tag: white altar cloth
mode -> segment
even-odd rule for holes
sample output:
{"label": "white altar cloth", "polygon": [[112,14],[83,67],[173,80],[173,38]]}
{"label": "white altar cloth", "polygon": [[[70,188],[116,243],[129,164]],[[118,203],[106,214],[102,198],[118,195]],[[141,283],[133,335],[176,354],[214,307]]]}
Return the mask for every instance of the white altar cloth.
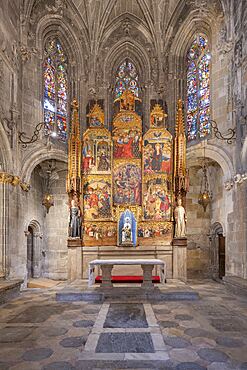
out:
{"label": "white altar cloth", "polygon": [[88,282],[88,286],[92,286],[95,282],[95,278],[94,274],[95,266],[100,265],[113,265],[111,266],[118,265],[156,265],[160,266],[160,278],[162,283],[166,282],[165,281],[165,274],[166,276],[165,267],[165,262],[161,260],[157,259],[115,259],[103,260],[98,259],[91,261],[89,264],[89,271],[88,275],[89,279]]}

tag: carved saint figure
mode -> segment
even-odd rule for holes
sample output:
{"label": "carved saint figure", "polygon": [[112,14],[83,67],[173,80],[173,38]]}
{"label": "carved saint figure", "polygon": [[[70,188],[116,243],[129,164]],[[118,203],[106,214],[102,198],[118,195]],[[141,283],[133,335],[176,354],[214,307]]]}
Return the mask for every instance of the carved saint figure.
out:
{"label": "carved saint figure", "polygon": [[126,217],[125,220],[122,230],[122,243],[132,243],[132,231],[130,219],[129,217]]}
{"label": "carved saint figure", "polygon": [[175,238],[185,237],[186,235],[186,225],[187,219],[185,210],[183,206],[182,205],[182,199],[180,198],[178,198],[177,202],[177,206],[174,211],[175,223],[176,221],[175,230]]}
{"label": "carved saint figure", "polygon": [[70,214],[69,221],[69,237],[76,238],[80,238],[81,236],[81,218],[80,209],[76,200],[74,198],[71,202]]}

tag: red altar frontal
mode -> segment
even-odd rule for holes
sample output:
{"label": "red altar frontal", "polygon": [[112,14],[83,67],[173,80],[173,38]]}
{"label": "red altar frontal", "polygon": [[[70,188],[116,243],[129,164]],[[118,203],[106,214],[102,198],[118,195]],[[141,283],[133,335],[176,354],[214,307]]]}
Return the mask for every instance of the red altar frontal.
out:
{"label": "red altar frontal", "polygon": [[[178,108],[175,139],[165,127],[166,114],[161,105],[157,103],[152,105],[150,116],[150,129],[144,134],[142,120],[134,108],[140,100],[131,92],[126,90],[115,102],[118,108],[118,112],[113,119],[111,131],[104,127],[104,112],[101,106],[96,102],[88,113],[88,128],[80,141],[78,113],[78,106],[74,103],[72,118],[72,129],[69,142],[69,166],[67,188],[71,207],[76,208],[75,201],[78,207],[82,223],[82,231],[80,235],[71,235],[68,241],[69,251],[69,272],[74,271],[73,265],[81,264],[81,277],[87,278],[88,265],[91,260],[102,258],[157,258],[166,262],[168,277],[174,277],[175,265],[174,267],[173,214],[174,203],[178,192],[182,197],[186,192],[185,187],[185,139],[182,106],[182,101],[178,102]],[[140,275],[139,269],[135,266],[129,266],[127,271],[125,266],[118,266],[113,274],[120,275]],[[186,262],[186,256],[183,245],[182,259],[179,264]],[[76,269],[78,275],[79,265]]]}

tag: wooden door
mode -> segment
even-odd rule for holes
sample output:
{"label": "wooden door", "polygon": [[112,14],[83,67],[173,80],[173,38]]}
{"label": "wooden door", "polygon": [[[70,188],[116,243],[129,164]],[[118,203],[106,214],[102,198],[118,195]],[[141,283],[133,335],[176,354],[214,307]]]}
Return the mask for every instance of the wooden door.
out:
{"label": "wooden door", "polygon": [[223,235],[219,235],[218,237],[219,243],[219,278],[221,278],[225,276],[225,237]]}

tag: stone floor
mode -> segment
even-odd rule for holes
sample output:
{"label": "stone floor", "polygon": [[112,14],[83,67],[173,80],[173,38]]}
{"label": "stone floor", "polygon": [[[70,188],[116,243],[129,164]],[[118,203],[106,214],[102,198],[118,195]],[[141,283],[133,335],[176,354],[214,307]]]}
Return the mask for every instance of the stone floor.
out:
{"label": "stone floor", "polygon": [[235,296],[227,291],[224,285],[210,281],[205,281],[200,283],[192,282],[188,285],[200,294],[201,299],[196,301],[140,302],[125,300],[123,296],[120,302],[107,300],[103,303],[71,302],[57,302],[54,297],[60,286],[44,290],[40,289],[30,289],[22,292],[20,297],[0,307],[0,369],[23,370],[41,370],[133,369],[220,370],[236,369],[241,370],[247,369],[247,299]]}

